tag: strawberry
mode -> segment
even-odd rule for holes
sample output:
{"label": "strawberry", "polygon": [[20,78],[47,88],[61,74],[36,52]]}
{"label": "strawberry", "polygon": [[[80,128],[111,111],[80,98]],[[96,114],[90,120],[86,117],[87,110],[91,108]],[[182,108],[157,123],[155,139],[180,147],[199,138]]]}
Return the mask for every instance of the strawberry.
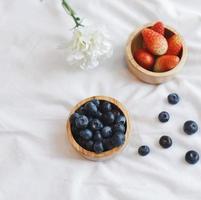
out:
{"label": "strawberry", "polygon": [[175,35],[171,36],[168,40],[168,47],[167,54],[172,55],[178,55],[182,48],[182,41],[180,36],[178,35]]}
{"label": "strawberry", "polygon": [[163,22],[159,21],[157,22],[153,25],[151,29],[161,34],[162,35],[164,35],[165,30]]}
{"label": "strawberry", "polygon": [[154,63],[154,59],[153,55],[152,55],[144,49],[139,49],[134,52],[134,57],[137,63],[141,66],[146,69],[151,70]]}
{"label": "strawberry", "polygon": [[179,63],[180,59],[178,56],[172,55],[164,55],[159,57],[158,57],[155,63],[154,67],[154,71],[157,72],[163,72],[168,71],[172,69]]}
{"label": "strawberry", "polygon": [[168,44],[166,38],[162,35],[156,32],[151,29],[147,28],[146,28],[142,30],[142,33],[143,39],[147,49],[153,54],[156,55],[161,55],[165,54],[168,48]]}

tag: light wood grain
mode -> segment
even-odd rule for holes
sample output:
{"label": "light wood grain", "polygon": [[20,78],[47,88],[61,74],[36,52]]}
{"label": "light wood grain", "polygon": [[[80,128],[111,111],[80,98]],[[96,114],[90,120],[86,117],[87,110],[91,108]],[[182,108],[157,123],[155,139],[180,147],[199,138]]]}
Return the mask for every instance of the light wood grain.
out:
{"label": "light wood grain", "polygon": [[151,27],[155,22],[148,24],[139,28],[134,32],[131,34],[128,40],[126,47],[126,61],[128,65],[128,67],[131,73],[144,82],[152,84],[159,84],[169,80],[175,76],[183,67],[186,61],[187,57],[187,47],[184,41],[182,36],[175,30],[169,26],[165,26],[165,31],[168,36],[170,36],[174,34],[177,34],[181,36],[183,46],[181,54],[179,55],[180,59],[180,61],[178,65],[170,71],[164,72],[158,73],[160,72],[153,72],[145,69],[138,64],[135,60],[133,56],[134,51],[138,49],[143,47],[142,37],[141,32],[144,28]]}
{"label": "light wood grain", "polygon": [[[126,146],[128,144],[131,131],[131,126],[130,117],[128,112],[126,109],[120,102],[113,98],[105,96],[93,96],[88,98],[87,98],[78,103],[72,110],[70,113],[69,118],[67,121],[66,127],[67,129],[67,137],[70,143],[76,151],[84,157],[90,160],[97,161],[101,160],[105,160],[114,156],[121,152]],[[87,102],[95,98],[95,99],[104,100],[110,102],[115,105],[122,111],[126,118],[126,122],[127,128],[126,126],[125,140],[124,144],[122,146],[113,148],[112,150],[106,151],[98,154],[94,152],[89,151],[80,146],[75,140],[72,134],[70,122],[70,117],[79,107],[83,105]]]}

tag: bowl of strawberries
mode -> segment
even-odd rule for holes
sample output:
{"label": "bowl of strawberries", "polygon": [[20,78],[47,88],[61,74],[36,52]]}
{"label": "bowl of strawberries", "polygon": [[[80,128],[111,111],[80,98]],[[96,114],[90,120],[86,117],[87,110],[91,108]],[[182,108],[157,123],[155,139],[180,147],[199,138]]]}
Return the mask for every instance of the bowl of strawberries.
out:
{"label": "bowl of strawberries", "polygon": [[126,47],[126,59],[128,66],[129,70],[138,78],[143,81],[147,83],[154,84],[159,84],[171,79],[181,70],[185,63],[187,58],[187,48],[183,39],[181,35],[177,31],[172,28],[168,26],[163,24],[163,22],[159,21],[158,22],[154,22],[141,27],[131,34],[128,40]]}

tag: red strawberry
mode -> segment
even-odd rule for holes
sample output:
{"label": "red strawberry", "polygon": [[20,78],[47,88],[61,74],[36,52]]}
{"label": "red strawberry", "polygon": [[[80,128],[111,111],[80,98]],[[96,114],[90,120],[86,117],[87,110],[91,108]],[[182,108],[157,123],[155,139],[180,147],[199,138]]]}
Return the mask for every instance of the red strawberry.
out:
{"label": "red strawberry", "polygon": [[171,36],[168,40],[168,47],[167,54],[172,55],[178,55],[182,48],[182,40],[180,36],[178,35],[175,35]]}
{"label": "red strawberry", "polygon": [[134,52],[134,57],[137,63],[141,66],[146,69],[151,70],[154,63],[154,59],[153,55],[152,55],[144,49],[139,49]]}
{"label": "red strawberry", "polygon": [[180,59],[178,56],[170,55],[164,55],[159,57],[158,57],[155,63],[154,67],[154,71],[157,72],[163,72],[168,71],[172,69],[179,63]]}
{"label": "red strawberry", "polygon": [[157,22],[153,25],[151,29],[163,35],[164,35],[165,30],[163,22],[159,21]]}
{"label": "red strawberry", "polygon": [[153,54],[156,55],[161,55],[165,54],[168,48],[168,44],[166,38],[162,35],[148,28],[146,28],[142,30],[142,33],[143,39],[147,49]]}

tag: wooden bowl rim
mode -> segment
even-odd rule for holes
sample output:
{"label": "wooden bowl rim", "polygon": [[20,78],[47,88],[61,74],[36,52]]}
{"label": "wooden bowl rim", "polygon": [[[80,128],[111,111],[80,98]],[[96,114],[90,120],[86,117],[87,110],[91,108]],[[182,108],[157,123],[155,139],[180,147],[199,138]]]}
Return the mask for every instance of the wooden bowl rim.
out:
{"label": "wooden bowl rim", "polygon": [[[110,157],[114,154],[120,153],[126,146],[128,143],[130,137],[131,131],[131,122],[129,114],[127,110],[123,105],[123,104],[119,102],[119,101],[112,97],[104,96],[92,96],[82,100],[73,107],[70,113],[66,124],[67,136],[69,141],[75,150],[81,154],[83,156],[88,159],[93,160],[98,160],[102,158],[105,158]],[[118,147],[116,147],[112,149],[98,154],[94,152],[89,151],[80,146],[75,140],[72,134],[71,129],[70,120],[70,116],[81,106],[87,102],[92,100],[93,99],[104,100],[109,102],[117,106],[123,113],[126,118],[126,126],[127,126],[125,135],[125,137],[126,135],[124,144]]]}
{"label": "wooden bowl rim", "polygon": [[137,34],[143,30],[145,28],[147,28],[152,26],[158,21],[154,21],[154,22],[146,24],[145,25],[138,28],[133,32],[130,34],[126,47],[126,55],[128,59],[128,60],[132,66],[132,67],[136,68],[143,73],[149,76],[156,77],[167,77],[173,75],[179,71],[183,66],[186,61],[187,57],[187,47],[183,38],[175,29],[167,25],[165,25],[165,29],[167,29],[171,32],[180,36],[182,41],[182,53],[180,61],[176,67],[168,71],[164,72],[156,72],[150,71],[145,69],[136,62],[133,56],[132,52],[132,48],[131,48],[133,40]]}

